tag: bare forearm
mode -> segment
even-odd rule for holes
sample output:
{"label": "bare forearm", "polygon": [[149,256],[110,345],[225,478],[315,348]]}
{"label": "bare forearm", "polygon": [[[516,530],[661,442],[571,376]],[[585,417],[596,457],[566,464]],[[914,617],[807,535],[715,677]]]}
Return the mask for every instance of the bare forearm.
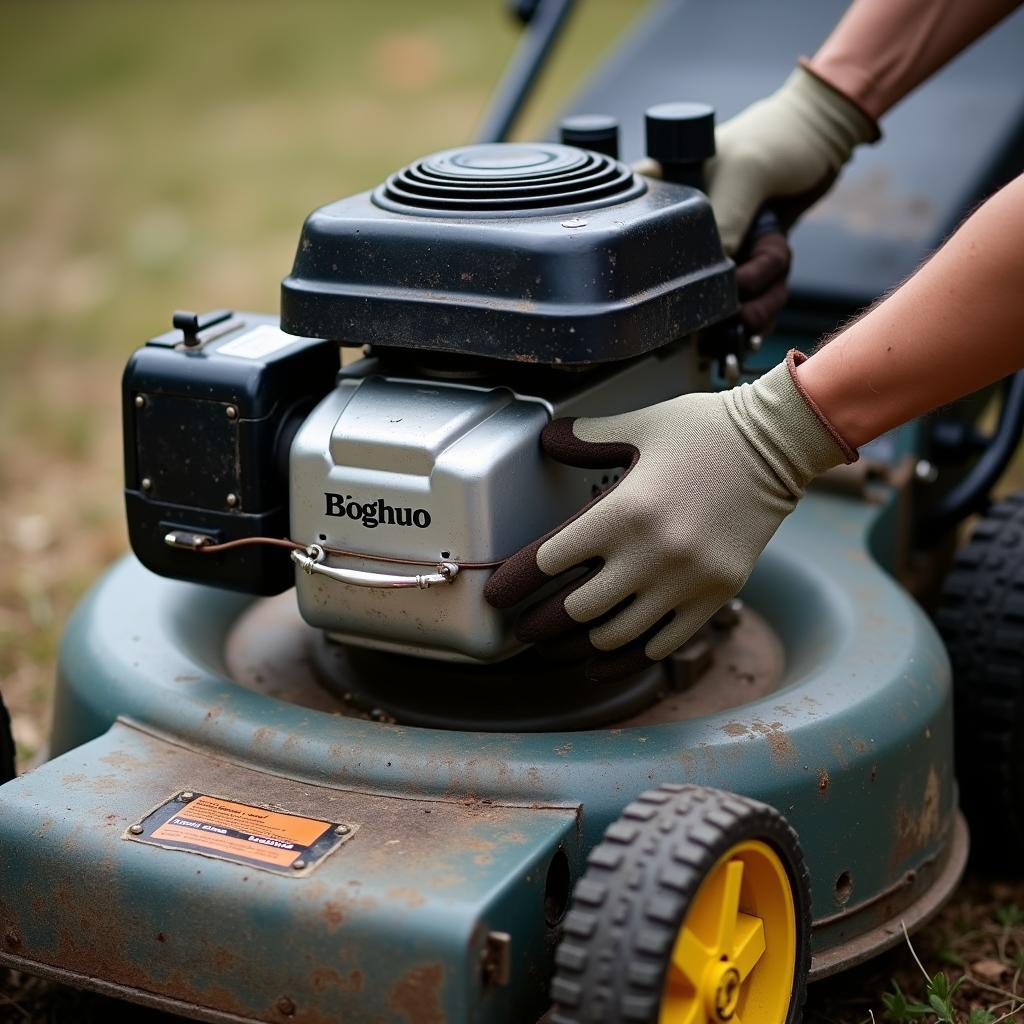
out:
{"label": "bare forearm", "polygon": [[1024,366],[1024,179],[1022,175],[982,205],[919,271],[887,299],[813,355],[797,371],[804,386],[849,444],[855,448],[894,426],[980,388]]}
{"label": "bare forearm", "polygon": [[1021,0],[855,0],[808,66],[816,73],[855,102],[876,119],[1020,4]]}

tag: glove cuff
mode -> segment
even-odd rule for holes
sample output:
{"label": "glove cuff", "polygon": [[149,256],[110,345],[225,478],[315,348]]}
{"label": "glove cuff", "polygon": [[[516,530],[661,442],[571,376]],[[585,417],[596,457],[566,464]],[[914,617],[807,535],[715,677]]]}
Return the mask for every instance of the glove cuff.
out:
{"label": "glove cuff", "polygon": [[789,352],[786,362],[778,364],[751,384],[744,384],[723,393],[726,405],[743,435],[770,468],[794,501],[799,499],[807,485],[818,475],[843,463],[857,460],[856,454],[828,421],[802,388],[794,371],[801,353]]}
{"label": "glove cuff", "polygon": [[841,136],[849,155],[858,144],[877,142],[881,137],[881,130],[876,120],[858,103],[820,75],[811,65],[807,58],[801,58],[786,83],[786,88],[791,90],[818,111],[826,121],[832,137]]}
{"label": "glove cuff", "polygon": [[826,429],[841,451],[846,464],[851,464],[859,460],[859,453],[849,445],[807,391],[796,372],[797,367],[807,360],[808,356],[797,349],[792,349],[787,353],[786,366],[792,383],[808,407],[814,414],[822,426]]}

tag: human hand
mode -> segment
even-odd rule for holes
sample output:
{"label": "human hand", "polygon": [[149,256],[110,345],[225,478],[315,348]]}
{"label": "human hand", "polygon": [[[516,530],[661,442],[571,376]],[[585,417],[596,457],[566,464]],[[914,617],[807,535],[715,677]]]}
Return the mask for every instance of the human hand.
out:
{"label": "human hand", "polygon": [[601,494],[572,519],[510,557],[488,580],[484,596],[494,606],[507,609],[525,601],[563,572],[588,568],[556,593],[527,608],[517,623],[517,636],[554,660],[585,661],[585,675],[595,682],[623,678],[671,654],[744,585],[760,553],[815,475],[855,456],[816,413],[792,376],[798,353],[754,382],[724,392],[689,394],[649,408],[610,417],[554,420],[541,435],[546,454],[568,465],[590,468],[628,467],[618,483]]}
{"label": "human hand", "polygon": [[705,167],[709,197],[715,212],[724,249],[730,255],[736,254],[757,212],[768,202],[788,227],[831,186],[843,165],[848,161],[856,145],[879,138],[878,124],[854,103],[801,65],[797,67],[780,89],[723,124],[716,130],[716,154]]}

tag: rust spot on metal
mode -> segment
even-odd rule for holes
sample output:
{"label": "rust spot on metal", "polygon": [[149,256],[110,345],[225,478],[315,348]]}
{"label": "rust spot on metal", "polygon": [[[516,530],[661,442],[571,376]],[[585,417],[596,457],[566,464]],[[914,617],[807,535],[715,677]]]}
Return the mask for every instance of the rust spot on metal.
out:
{"label": "rust spot on metal", "polygon": [[768,744],[772,761],[779,766],[790,766],[796,761],[796,750],[792,742],[784,730],[784,725],[780,722],[767,723],[761,722],[753,722],[752,727],[755,732],[763,736]]}
{"label": "rust spot on metal", "polygon": [[750,735],[750,731],[744,723],[736,722],[731,722],[722,727],[722,731],[726,734],[734,737]]}
{"label": "rust spot on metal", "polygon": [[439,996],[444,973],[444,965],[438,962],[421,965],[404,973],[391,990],[389,1005],[392,1009],[402,1014],[406,1024],[447,1024],[447,1019],[441,1007]]}
{"label": "rust spot on metal", "polygon": [[828,772],[825,768],[820,768],[817,773],[818,785],[818,789],[822,794],[826,793],[830,785],[830,778]]}
{"label": "rust spot on metal", "polygon": [[890,860],[893,867],[905,862],[909,857],[932,841],[941,831],[940,801],[941,797],[941,786],[939,777],[934,766],[930,766],[922,796],[920,808],[914,811],[908,811],[904,806],[899,808],[896,819],[896,836]]}
{"label": "rust spot on metal", "polygon": [[426,901],[422,894],[412,887],[396,887],[389,890],[387,894],[388,898],[397,902],[401,902],[412,909],[423,905]]}
{"label": "rust spot on metal", "polygon": [[344,912],[341,904],[335,901],[327,901],[324,905],[322,912],[322,916],[332,931],[340,927],[344,920]]}

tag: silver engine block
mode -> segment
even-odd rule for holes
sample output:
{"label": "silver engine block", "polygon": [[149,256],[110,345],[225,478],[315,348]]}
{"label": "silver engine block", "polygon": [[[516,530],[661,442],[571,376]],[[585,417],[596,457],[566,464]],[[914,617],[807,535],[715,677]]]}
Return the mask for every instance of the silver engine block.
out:
{"label": "silver engine block", "polygon": [[[293,538],[323,550],[321,566],[359,577],[362,585],[352,585],[319,572],[296,568],[297,597],[302,617],[337,641],[410,655],[455,661],[494,662],[521,650],[511,628],[516,613],[491,609],[482,594],[491,570],[473,564],[493,565],[568,518],[617,478],[614,473],[564,467],[543,456],[538,439],[545,425],[555,417],[612,415],[710,387],[707,371],[699,364],[693,339],[685,339],[612,370],[560,371],[532,375],[529,394],[480,378],[456,379],[390,375],[371,357],[342,368],[336,386],[303,422],[290,448],[290,513]],[[443,585],[397,587],[393,577],[435,573],[437,563],[458,564],[459,571]]]}

